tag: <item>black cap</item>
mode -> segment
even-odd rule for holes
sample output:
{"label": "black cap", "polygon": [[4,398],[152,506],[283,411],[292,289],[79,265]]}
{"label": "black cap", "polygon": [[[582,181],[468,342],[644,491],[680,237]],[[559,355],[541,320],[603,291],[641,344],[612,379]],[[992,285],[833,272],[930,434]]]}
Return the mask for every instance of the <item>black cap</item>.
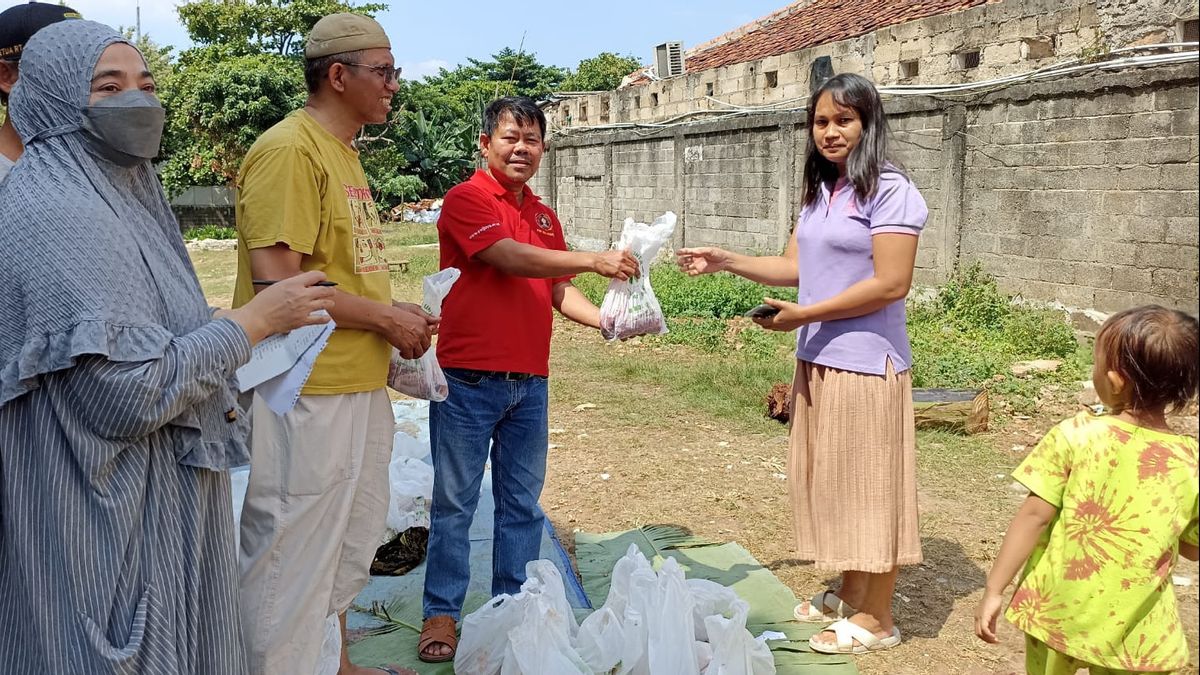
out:
{"label": "black cap", "polygon": [[55,4],[32,2],[15,6],[0,13],[0,60],[19,60],[26,42],[38,31],[45,27],[63,20],[82,18],[80,14],[71,8]]}

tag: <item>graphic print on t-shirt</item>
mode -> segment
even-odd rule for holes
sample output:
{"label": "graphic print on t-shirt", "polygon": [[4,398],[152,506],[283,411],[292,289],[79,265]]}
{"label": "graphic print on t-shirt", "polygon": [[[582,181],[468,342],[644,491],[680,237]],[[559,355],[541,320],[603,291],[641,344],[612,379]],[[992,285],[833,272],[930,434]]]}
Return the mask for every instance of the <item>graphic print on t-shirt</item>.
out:
{"label": "graphic print on t-shirt", "polygon": [[384,244],[381,225],[376,207],[369,188],[345,185],[349,209],[352,218],[353,240],[355,252],[355,274],[364,274],[388,270],[388,263],[384,256]]}

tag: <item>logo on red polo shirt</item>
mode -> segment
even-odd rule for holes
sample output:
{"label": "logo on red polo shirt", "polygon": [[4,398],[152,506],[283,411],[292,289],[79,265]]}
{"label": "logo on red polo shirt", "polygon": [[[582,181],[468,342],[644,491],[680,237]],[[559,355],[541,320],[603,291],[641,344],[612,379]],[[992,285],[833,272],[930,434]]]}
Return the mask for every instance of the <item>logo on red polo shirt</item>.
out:
{"label": "logo on red polo shirt", "polygon": [[544,213],[538,213],[535,217],[535,222],[538,228],[543,231],[548,232],[552,231],[552,224],[548,215]]}

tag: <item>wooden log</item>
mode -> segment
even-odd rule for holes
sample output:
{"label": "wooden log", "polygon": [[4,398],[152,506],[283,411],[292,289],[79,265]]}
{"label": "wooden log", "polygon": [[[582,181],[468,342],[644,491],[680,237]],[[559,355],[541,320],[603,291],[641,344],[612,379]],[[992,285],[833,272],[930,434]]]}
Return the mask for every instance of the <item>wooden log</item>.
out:
{"label": "wooden log", "polygon": [[[989,423],[989,399],[987,390],[915,389],[913,394],[915,425],[918,430],[940,429],[958,433],[973,434],[986,431]],[[766,400],[768,417],[786,424],[790,421],[790,384],[780,383],[773,386]]]}
{"label": "wooden log", "polygon": [[918,430],[938,429],[960,433],[973,434],[986,431],[989,423],[989,399],[987,390],[918,390],[913,391],[915,425]]}

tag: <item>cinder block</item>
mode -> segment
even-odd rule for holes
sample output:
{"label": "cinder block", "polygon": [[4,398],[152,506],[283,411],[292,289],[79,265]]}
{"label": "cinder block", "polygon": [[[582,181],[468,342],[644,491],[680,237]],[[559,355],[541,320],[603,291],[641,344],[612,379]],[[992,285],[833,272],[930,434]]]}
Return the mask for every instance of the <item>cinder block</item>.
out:
{"label": "cinder block", "polygon": [[1189,300],[1194,301],[1197,297],[1198,280],[1200,279],[1195,269],[1190,270],[1157,269],[1152,272],[1153,283],[1152,287],[1155,292],[1177,300]]}
{"label": "cinder block", "polygon": [[1111,279],[1111,288],[1118,291],[1143,292],[1151,289],[1152,279],[1151,270],[1125,265],[1111,267],[1112,272]]}
{"label": "cinder block", "polygon": [[1197,191],[1148,191],[1141,193],[1138,199],[1137,214],[1147,216],[1172,217],[1193,217],[1198,216]]}
{"label": "cinder block", "polygon": [[1153,93],[1153,110],[1180,110],[1195,109],[1197,104],[1197,88],[1193,86],[1180,86],[1169,89],[1159,90]]}
{"label": "cinder block", "polygon": [[1179,270],[1196,269],[1197,261],[1195,250],[1176,245],[1164,244],[1143,243],[1138,248],[1134,260],[1136,265],[1140,267],[1159,268],[1166,268]]}
{"label": "cinder block", "polygon": [[[1157,111],[1159,112],[1137,113],[1129,118],[1129,136],[1134,138],[1157,139],[1172,135],[1172,125],[1175,112],[1167,111]],[[1178,112],[1186,114],[1186,110]]]}
{"label": "cinder block", "polygon": [[1187,246],[1196,249],[1200,244],[1200,219],[1183,217],[1171,217],[1166,219],[1166,227],[1164,239],[1164,243]]}
{"label": "cinder block", "polygon": [[1109,290],[1099,289],[1094,292],[1094,308],[1101,311],[1110,313],[1133,307],[1146,302],[1149,296],[1144,293],[1134,293],[1129,291]]}

